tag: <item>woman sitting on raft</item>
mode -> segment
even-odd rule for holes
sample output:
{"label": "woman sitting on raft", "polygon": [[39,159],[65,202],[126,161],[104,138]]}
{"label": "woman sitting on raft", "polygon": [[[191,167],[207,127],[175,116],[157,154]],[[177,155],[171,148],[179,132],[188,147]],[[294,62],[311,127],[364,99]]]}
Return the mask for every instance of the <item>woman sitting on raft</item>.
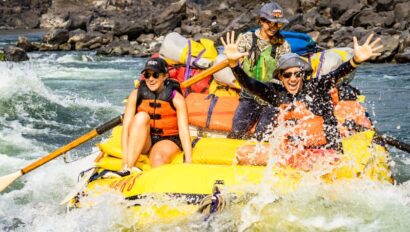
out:
{"label": "woman sitting on raft", "polygon": [[188,120],[186,104],[180,89],[179,83],[168,78],[167,62],[161,58],[151,58],[146,63],[142,73],[145,79],[141,81],[139,87],[133,90],[129,96],[124,115],[122,135],[122,144],[123,154],[122,165],[123,169],[120,173],[124,175],[128,175],[136,163],[140,154],[149,154],[150,163],[153,168],[171,162],[175,155],[183,149],[186,163],[190,163],[192,150],[188,125]]}
{"label": "woman sitting on raft", "polygon": [[[380,37],[371,43],[373,34],[369,36],[363,45],[359,47],[356,37],[353,37],[354,47],[354,57],[341,65],[334,71],[316,78],[309,78],[312,72],[311,66],[296,54],[292,53],[283,55],[279,60],[279,64],[272,77],[279,79],[282,84],[272,83],[263,83],[248,77],[246,73],[238,66],[238,60],[248,54],[238,52],[238,44],[235,40],[234,32],[226,34],[226,42],[222,37],[221,40],[225,48],[224,52],[228,59],[236,79],[245,89],[276,107],[279,113],[273,119],[273,126],[284,125],[292,130],[284,139],[286,143],[283,146],[285,151],[295,155],[294,150],[316,149],[318,148],[332,150],[336,161],[337,157],[336,152],[342,152],[340,134],[337,128],[337,120],[334,115],[334,109],[329,92],[335,85],[340,78],[351,72],[361,63],[372,57],[379,56],[378,52],[383,46],[379,45]],[[258,149],[253,145],[247,145],[242,147],[238,150],[237,159],[239,164],[266,165],[269,156],[268,151],[269,145],[263,145],[262,149]]]}

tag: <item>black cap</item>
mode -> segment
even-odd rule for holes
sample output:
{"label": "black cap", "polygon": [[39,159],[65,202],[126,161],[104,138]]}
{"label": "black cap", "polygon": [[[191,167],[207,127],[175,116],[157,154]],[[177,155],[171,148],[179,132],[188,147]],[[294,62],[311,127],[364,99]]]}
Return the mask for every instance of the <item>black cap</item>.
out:
{"label": "black cap", "polygon": [[159,57],[154,57],[156,58],[150,58],[146,63],[144,69],[140,72],[142,73],[147,70],[152,70],[159,73],[167,73],[168,71],[167,66],[168,66],[165,60]]}
{"label": "black cap", "polygon": [[282,7],[277,3],[273,1],[272,2],[264,5],[262,7],[260,10],[260,12],[259,16],[262,18],[264,18],[272,22],[278,23],[288,23],[288,20],[285,19],[284,16]]}

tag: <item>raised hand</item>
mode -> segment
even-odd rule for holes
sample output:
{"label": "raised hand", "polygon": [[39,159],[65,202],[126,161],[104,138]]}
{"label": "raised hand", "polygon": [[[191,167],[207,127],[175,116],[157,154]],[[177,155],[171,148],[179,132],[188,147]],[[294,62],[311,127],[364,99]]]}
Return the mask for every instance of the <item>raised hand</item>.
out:
{"label": "raised hand", "polygon": [[220,38],[222,43],[224,47],[224,53],[229,61],[229,66],[232,67],[236,67],[238,64],[238,60],[243,57],[248,55],[248,52],[244,52],[242,53],[238,51],[238,44],[240,40],[241,36],[241,34],[238,38],[236,42],[235,41],[235,33],[234,31],[230,32],[232,33],[228,32],[226,36],[226,43],[223,37]]}
{"label": "raised hand", "polygon": [[375,39],[372,43],[371,41],[374,35],[373,32],[366,40],[366,41],[363,45],[359,45],[356,37],[353,37],[354,49],[354,54],[353,61],[356,63],[361,63],[371,58],[372,57],[380,56],[382,54],[379,52],[383,47],[384,46],[380,44],[381,39],[379,38]]}

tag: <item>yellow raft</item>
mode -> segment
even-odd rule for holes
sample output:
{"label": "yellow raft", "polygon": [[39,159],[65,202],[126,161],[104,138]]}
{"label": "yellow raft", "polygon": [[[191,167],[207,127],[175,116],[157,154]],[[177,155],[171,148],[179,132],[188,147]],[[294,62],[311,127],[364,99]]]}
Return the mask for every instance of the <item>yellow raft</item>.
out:
{"label": "yellow raft", "polygon": [[[141,203],[134,203],[132,208],[139,218],[144,218],[140,223],[147,223],[160,220],[172,220],[179,216],[192,214],[198,210],[200,201],[209,195],[213,194],[215,184],[223,185],[223,187],[239,194],[238,186],[254,186],[260,184],[268,174],[276,179],[269,185],[277,194],[284,194],[296,188],[306,172],[289,167],[271,166],[267,167],[255,166],[240,166],[234,164],[237,147],[250,142],[245,141],[220,138],[200,138],[193,148],[193,164],[183,164],[182,153],[178,155],[171,164],[165,165],[154,169],[150,169],[149,160],[146,156],[141,156],[136,165],[144,171],[121,178],[106,177],[98,178],[89,182],[83,192],[69,202],[70,207],[83,207],[80,195],[97,196],[107,191],[115,190],[131,202],[148,196],[177,198],[182,199],[183,205],[163,205],[149,206],[149,215],[146,207],[141,206]],[[389,155],[385,147],[372,143],[374,131],[369,130],[354,135],[343,140],[343,147],[344,153],[340,162],[325,173],[319,175],[324,183],[331,183],[340,179],[359,178],[365,178],[376,181],[392,183],[391,173],[388,164]],[[113,130],[112,136],[105,142],[98,145],[104,156],[95,163],[97,172],[94,176],[98,175],[109,170],[120,170],[121,164],[121,126]]]}

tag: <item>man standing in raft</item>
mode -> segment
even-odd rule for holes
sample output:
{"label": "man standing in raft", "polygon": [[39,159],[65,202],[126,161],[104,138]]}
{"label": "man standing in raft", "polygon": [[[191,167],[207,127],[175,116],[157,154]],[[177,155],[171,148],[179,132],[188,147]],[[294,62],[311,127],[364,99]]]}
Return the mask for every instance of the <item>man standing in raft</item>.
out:
{"label": "man standing in raft", "polygon": [[134,166],[140,154],[148,154],[152,168],[171,162],[175,155],[183,149],[186,163],[190,163],[192,150],[188,125],[188,120],[186,104],[180,89],[179,83],[168,78],[167,62],[161,58],[152,58],[147,61],[142,72],[145,79],[141,81],[139,87],[133,90],[129,96],[125,110],[123,123],[122,138],[122,144],[123,156],[122,163],[123,169],[120,173],[124,175],[128,175]]}
{"label": "man standing in raft", "polygon": [[[302,150],[320,148],[342,152],[340,134],[337,128],[337,121],[334,115],[334,109],[329,92],[336,84],[338,80],[355,69],[361,63],[372,57],[379,56],[379,51],[383,46],[379,45],[380,37],[372,42],[373,34],[369,36],[363,45],[359,46],[356,37],[353,37],[354,47],[354,57],[341,65],[334,71],[316,78],[308,78],[312,72],[311,66],[296,54],[292,53],[284,55],[280,58],[278,66],[274,73],[273,77],[279,79],[281,84],[271,82],[267,83],[263,83],[249,77],[238,65],[238,59],[249,54],[238,52],[238,42],[235,42],[235,37],[234,32],[226,34],[226,42],[222,37],[221,40],[225,48],[224,52],[228,59],[234,74],[241,86],[253,94],[268,102],[276,108],[278,112],[272,122],[274,126],[283,125],[292,128],[291,132],[285,137],[286,147],[290,146],[299,147],[303,144]],[[237,159],[240,164],[266,165],[268,158],[268,149],[255,150],[255,146],[249,145],[239,148]],[[252,157],[247,155],[253,153]]]}
{"label": "man standing in raft", "polygon": [[[283,25],[289,22],[283,17],[283,9],[275,1],[262,6],[260,10],[258,21],[260,28],[253,32],[248,32],[243,35],[238,44],[238,52],[250,52],[242,61],[242,68],[250,77],[262,82],[268,82],[272,80],[272,74],[277,66],[277,60],[284,54],[292,52],[290,46],[279,32]],[[246,91],[242,90],[240,94],[240,102],[234,116],[232,127],[232,132],[227,136],[230,138],[244,139],[246,135],[259,119],[259,121],[256,127],[255,134],[258,140],[262,140],[262,135],[266,130],[272,116],[272,109],[267,104]]]}

